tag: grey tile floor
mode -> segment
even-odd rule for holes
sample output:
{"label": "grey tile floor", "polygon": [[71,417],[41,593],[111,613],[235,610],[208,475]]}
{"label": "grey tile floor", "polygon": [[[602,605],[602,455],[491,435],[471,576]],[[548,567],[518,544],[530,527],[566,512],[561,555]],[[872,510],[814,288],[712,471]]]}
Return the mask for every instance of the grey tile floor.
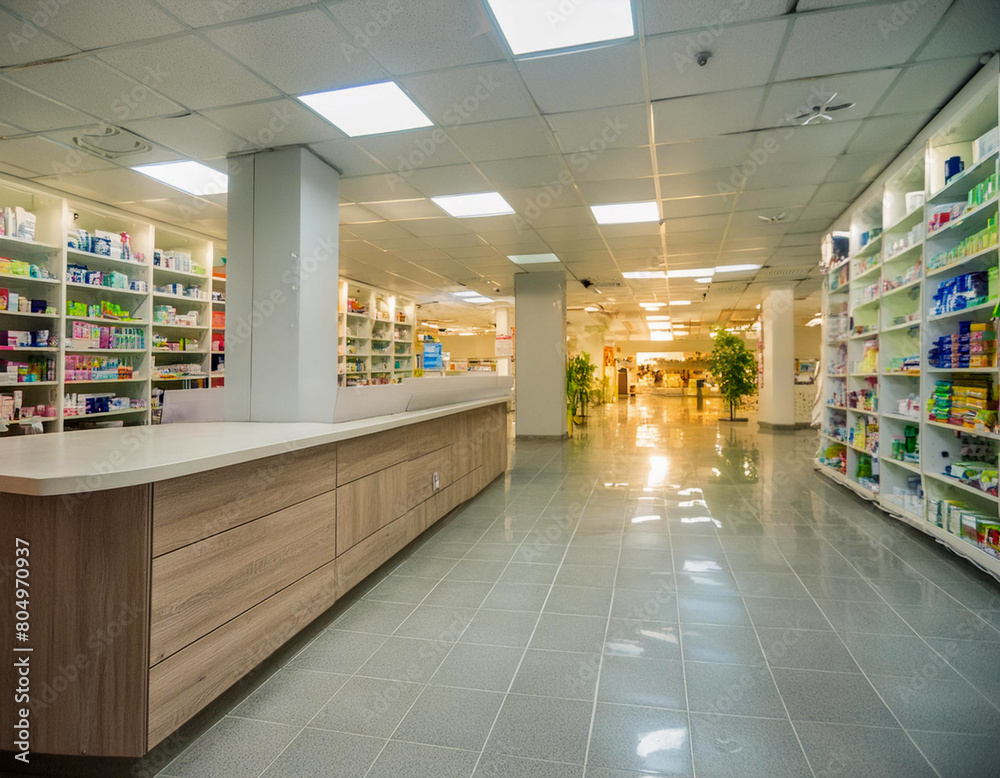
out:
{"label": "grey tile floor", "polygon": [[1000,713],[1000,587],[913,530],[893,521],[811,470],[815,433],[758,435],[756,425],[730,426],[681,399],[642,398],[592,415],[585,430],[568,442],[517,442],[510,472],[380,570],[332,613],[325,628],[160,771],[161,778],[632,778],[642,775],[729,778],[996,776]]}

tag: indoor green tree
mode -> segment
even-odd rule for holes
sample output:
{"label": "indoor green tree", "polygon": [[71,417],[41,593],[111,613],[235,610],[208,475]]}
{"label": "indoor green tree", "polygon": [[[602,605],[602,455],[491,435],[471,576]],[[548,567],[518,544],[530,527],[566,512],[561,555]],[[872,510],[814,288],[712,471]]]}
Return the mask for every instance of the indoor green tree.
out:
{"label": "indoor green tree", "polygon": [[720,393],[728,405],[730,413],[729,421],[735,421],[735,409],[740,403],[743,397],[757,393],[756,378],[757,366],[755,358],[741,337],[720,329],[717,333],[713,349],[709,358],[709,371],[720,386]]}
{"label": "indoor green tree", "polygon": [[593,389],[595,367],[590,361],[590,355],[585,352],[569,360],[566,375],[566,389],[568,406],[573,417],[581,416],[583,411],[589,403]]}

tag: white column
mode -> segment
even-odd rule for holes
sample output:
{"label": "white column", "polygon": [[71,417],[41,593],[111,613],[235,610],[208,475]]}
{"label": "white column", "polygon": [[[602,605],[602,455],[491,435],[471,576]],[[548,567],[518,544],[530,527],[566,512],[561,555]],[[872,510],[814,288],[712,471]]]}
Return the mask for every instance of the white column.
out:
{"label": "white column", "polygon": [[566,366],[566,281],[563,271],[552,272],[520,273],[515,275],[515,311],[517,319],[516,432],[518,437],[563,438],[567,436],[567,406],[565,386]]}
{"label": "white column", "polygon": [[[511,335],[511,320],[513,311],[508,308],[498,308],[496,312],[495,333],[496,337],[506,337]],[[498,376],[510,376],[512,373],[512,360],[508,357],[497,357],[496,366]]]}
{"label": "white column", "polygon": [[763,346],[763,384],[760,390],[758,422],[762,429],[795,429],[794,405],[794,298],[792,285],[775,285],[765,287],[761,307]]}
{"label": "white column", "polygon": [[332,422],[337,382],[337,314],[339,262],[339,174],[307,149],[295,147],[232,158],[229,165],[226,347],[227,351],[226,418],[230,421],[280,422]]}

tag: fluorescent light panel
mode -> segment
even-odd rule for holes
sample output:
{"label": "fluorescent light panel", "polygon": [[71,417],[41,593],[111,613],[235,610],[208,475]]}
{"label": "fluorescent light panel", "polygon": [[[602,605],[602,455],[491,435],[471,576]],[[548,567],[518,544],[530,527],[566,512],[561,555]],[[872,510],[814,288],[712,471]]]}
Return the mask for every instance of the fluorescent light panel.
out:
{"label": "fluorescent light panel", "polygon": [[488,0],[491,9],[513,53],[519,55],[570,48],[634,36],[635,30],[631,0]]}
{"label": "fluorescent light panel", "polygon": [[477,295],[478,296],[464,298],[465,302],[477,304],[482,304],[487,303],[494,302],[494,300],[485,296]]}
{"label": "fluorescent light panel", "polygon": [[542,253],[540,254],[514,255],[508,255],[508,259],[513,262],[520,265],[558,263],[560,259],[553,253]]}
{"label": "fluorescent light panel", "polygon": [[676,269],[666,271],[666,278],[695,278],[713,275],[714,268],[691,268],[689,269]]}
{"label": "fluorescent light panel", "polygon": [[177,189],[196,196],[226,194],[228,190],[228,176],[205,165],[192,161],[182,161],[136,166],[133,170]]}
{"label": "fluorescent light panel", "polygon": [[738,272],[745,272],[760,269],[761,265],[757,264],[733,264],[735,265],[719,266],[715,268],[715,273]]}
{"label": "fluorescent light panel", "polygon": [[603,225],[633,223],[659,222],[659,209],[656,201],[638,202],[598,205],[590,206],[597,223]]}
{"label": "fluorescent light panel", "polygon": [[624,278],[636,280],[657,279],[666,279],[666,274],[662,271],[629,271],[622,274]]}
{"label": "fluorescent light panel", "polygon": [[652,316],[647,316],[646,320],[651,322],[656,321],[664,321],[669,322],[671,319],[671,317],[666,315],[656,315]]}
{"label": "fluorescent light panel", "polygon": [[431,198],[432,201],[452,216],[458,218],[484,217],[498,215],[513,214],[514,210],[498,192],[479,193],[441,196]]}
{"label": "fluorescent light panel", "polygon": [[462,298],[476,297],[481,296],[480,293],[470,290],[453,293],[454,296]]}
{"label": "fluorescent light panel", "polygon": [[373,84],[298,96],[299,100],[311,108],[350,137],[358,137],[432,126],[432,122],[400,88],[395,82],[388,81]]}

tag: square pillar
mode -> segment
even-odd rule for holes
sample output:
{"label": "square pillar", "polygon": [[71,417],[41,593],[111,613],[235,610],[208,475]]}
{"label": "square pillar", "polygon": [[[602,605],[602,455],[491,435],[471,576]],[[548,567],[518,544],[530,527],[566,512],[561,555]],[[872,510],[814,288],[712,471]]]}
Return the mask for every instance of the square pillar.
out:
{"label": "square pillar", "polygon": [[763,354],[763,383],[760,389],[758,422],[760,429],[795,430],[794,397],[794,293],[792,285],[774,285],[765,287],[761,307]]}
{"label": "square pillar", "polygon": [[515,311],[517,326],[516,427],[517,437],[564,439],[567,435],[566,370],[567,364],[566,337],[566,278],[562,270],[553,272],[521,273],[515,275]]}

